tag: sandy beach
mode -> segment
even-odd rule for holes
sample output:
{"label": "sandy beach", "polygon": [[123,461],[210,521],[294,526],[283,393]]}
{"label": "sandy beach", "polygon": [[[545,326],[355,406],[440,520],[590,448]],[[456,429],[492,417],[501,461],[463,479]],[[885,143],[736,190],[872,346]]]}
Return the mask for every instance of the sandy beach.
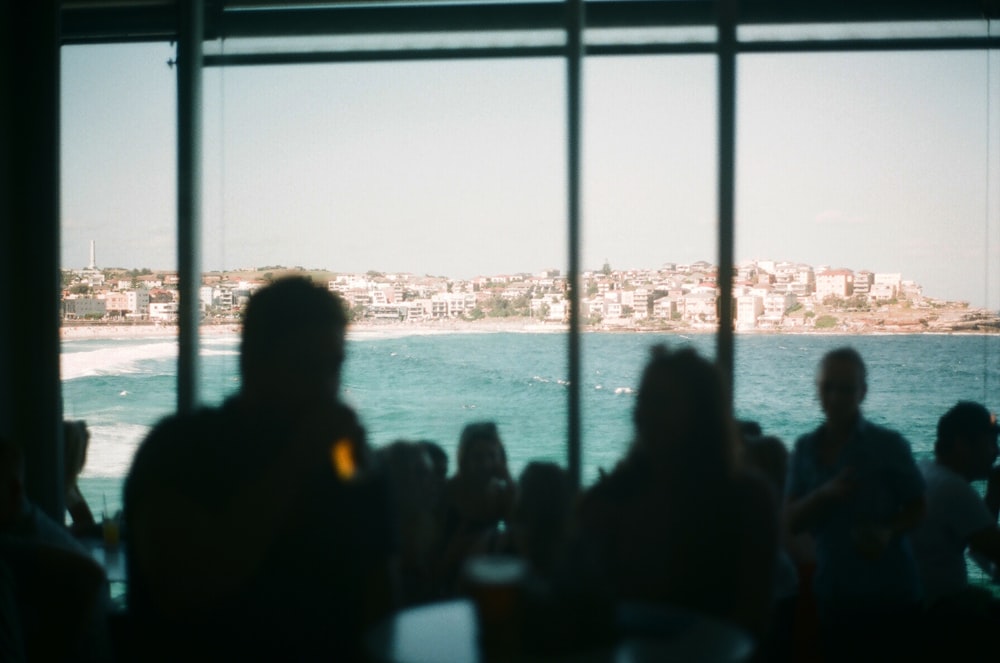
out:
{"label": "sandy beach", "polygon": [[[473,321],[451,319],[401,323],[381,323],[375,322],[351,323],[348,328],[348,336],[391,336],[472,333],[566,333],[568,325],[556,323],[541,323],[535,320],[517,319],[496,319]],[[158,337],[176,337],[179,329],[176,325],[92,323],[88,324],[63,325],[60,329],[60,339],[65,340],[149,338]],[[221,324],[202,324],[199,331],[202,336],[236,335],[240,333],[241,325],[234,323]]]}
{"label": "sandy beach", "polygon": [[[369,321],[349,323],[348,338],[394,337],[444,334],[503,333],[568,333],[568,324],[556,322],[544,322],[528,318],[487,318],[479,320],[446,319],[400,322]],[[822,329],[807,326],[750,328],[734,330],[737,335],[770,335],[774,334],[795,335],[899,335],[922,334],[1000,334],[1000,328],[993,320],[988,328],[977,327],[975,323],[962,323],[956,314],[926,326],[908,321],[891,320],[884,326],[854,324]],[[177,337],[177,325],[145,324],[123,324],[92,322],[63,325],[60,330],[61,340],[152,338]],[[662,328],[622,324],[616,325],[607,324],[596,327],[584,327],[583,332],[624,333],[645,333],[708,334],[717,332],[715,325],[681,326]],[[201,324],[199,333],[204,337],[214,336],[239,335],[241,328],[240,323],[229,322],[222,324]]]}

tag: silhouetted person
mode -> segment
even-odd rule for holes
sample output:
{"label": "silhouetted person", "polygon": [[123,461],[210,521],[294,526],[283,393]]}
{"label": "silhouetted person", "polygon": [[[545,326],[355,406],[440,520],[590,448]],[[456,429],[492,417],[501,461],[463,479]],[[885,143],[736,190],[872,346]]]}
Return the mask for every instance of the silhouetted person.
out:
{"label": "silhouetted person", "polygon": [[447,479],[449,462],[447,454],[443,448],[438,444],[429,440],[422,440],[418,442],[425,450],[431,460],[434,472],[435,482],[442,495]]}
{"label": "silhouetted person", "polygon": [[860,409],[867,390],[867,371],[861,356],[852,348],[839,348],[826,354],[820,364],[817,386],[825,420],[816,430],[797,439],[790,465],[786,514],[791,532],[811,531],[816,539],[817,565],[814,586],[818,604],[824,649],[831,659],[844,659],[862,654],[898,655],[907,642],[896,642],[917,612],[920,587],[908,534],[919,522],[924,512],[924,483],[911,454],[909,443],[898,433],[865,420]]}
{"label": "silhouetted person", "polygon": [[192,657],[239,660],[352,660],[358,656],[359,639],[365,625],[389,611],[394,591],[389,567],[394,545],[386,486],[368,471],[366,442],[355,415],[339,401],[339,382],[344,353],[346,316],[338,297],[304,279],[282,279],[252,295],[245,311],[240,360],[242,383],[239,392],[220,407],[168,418],[157,425],[138,450],[125,485],[126,541],[129,567],[128,600],[142,637],[139,657],[178,660]]}
{"label": "silhouetted person", "polygon": [[929,611],[929,632],[937,654],[943,658],[967,660],[995,660],[997,656],[996,634],[1000,626],[1000,604],[988,589],[968,586],[965,553],[969,551],[988,564],[1000,565],[1000,528],[997,523],[997,517],[971,485],[972,481],[988,479],[990,489],[996,491],[1000,486],[1000,472],[993,469],[998,453],[998,425],[995,416],[979,403],[964,401],[955,405],[939,419],[933,458],[919,464],[927,486],[927,517],[913,532],[914,549]]}
{"label": "silhouetted person", "polygon": [[550,578],[556,573],[566,554],[567,541],[574,505],[574,497],[568,473],[556,463],[533,461],[526,466],[519,477],[509,533],[512,541],[512,550],[527,561],[532,572],[542,578]]}
{"label": "silhouetted person", "polygon": [[734,622],[760,635],[768,624],[777,536],[774,496],[758,475],[745,472],[737,461],[737,434],[725,383],[718,369],[691,349],[672,351],[657,345],[643,373],[634,412],[635,440],[623,461],[584,495],[580,511],[582,542],[573,550],[578,559],[616,599],[660,603],[684,607]]}
{"label": "silhouetted person", "polygon": [[508,469],[505,450],[495,422],[474,422],[465,426],[460,437],[457,458],[457,473],[447,483],[445,490],[445,509],[442,554],[439,575],[441,584],[446,592],[453,591],[458,574],[464,561],[470,554],[488,552],[499,546],[500,529],[506,525],[513,502],[515,488]]}
{"label": "silhouetted person", "polygon": [[70,529],[75,536],[96,536],[101,533],[89,506],[78,487],[78,479],[86,463],[90,434],[85,421],[79,420],[68,420],[63,422],[64,434],[64,475],[66,486],[65,504],[71,520]]}
{"label": "silhouetted person", "polygon": [[8,573],[5,582],[9,583],[0,592],[4,619],[16,619],[16,625],[8,624],[0,630],[11,632],[4,635],[4,650],[22,651],[26,661],[101,661],[109,659],[111,652],[107,629],[108,587],[104,572],[62,524],[53,521],[28,500],[24,492],[24,466],[20,448],[11,440],[0,436],[0,563]]}
{"label": "silhouetted person", "polygon": [[[773,591],[773,618],[770,628],[760,643],[754,661],[774,663],[793,660],[793,636],[794,620],[799,594],[798,571],[789,551],[791,541],[785,528],[779,526],[780,530],[775,569]],[[748,469],[758,472],[772,488],[775,496],[775,517],[781,524],[782,520],[780,512],[784,499],[789,454],[783,442],[775,436],[764,436],[758,423],[750,421],[740,421],[741,455]]]}
{"label": "silhouetted person", "polygon": [[439,534],[435,509],[440,497],[434,465],[424,443],[400,440],[380,448],[375,452],[376,458],[387,477],[393,498],[397,538],[399,545],[399,566],[401,598],[403,606],[428,602],[438,598],[433,586],[431,556]]}

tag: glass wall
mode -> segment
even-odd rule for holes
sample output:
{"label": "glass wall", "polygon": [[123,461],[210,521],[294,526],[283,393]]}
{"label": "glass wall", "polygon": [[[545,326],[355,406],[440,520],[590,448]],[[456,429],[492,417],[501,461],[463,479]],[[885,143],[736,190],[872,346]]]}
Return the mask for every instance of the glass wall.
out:
{"label": "glass wall", "polygon": [[582,385],[584,484],[596,480],[598,467],[609,471],[624,453],[632,436],[631,410],[641,370],[652,344],[662,342],[672,345],[694,344],[706,355],[713,356],[716,304],[717,225],[716,220],[716,97],[715,58],[707,56],[594,57],[585,61],[583,158],[582,317],[584,324]]}
{"label": "glass wall", "polygon": [[174,50],[166,44],[63,47],[62,51],[61,154],[63,316],[61,368],[64,417],[86,422],[90,432],[89,450],[79,484],[93,511],[119,508],[121,482],[137,445],[156,421],[176,408],[176,242],[176,127],[175,76],[168,64]]}
{"label": "glass wall", "polygon": [[[819,423],[822,416],[813,393],[814,367],[825,350],[842,345],[856,345],[870,365],[870,389],[865,409],[872,419],[904,431],[919,456],[931,453],[938,416],[961,398],[996,403],[1000,397],[1000,337],[950,334],[977,331],[984,317],[995,317],[1000,305],[997,266],[1000,262],[1000,222],[995,201],[1000,174],[996,166],[1000,133],[995,97],[998,79],[985,51],[753,55],[740,57],[738,99],[737,329],[736,402],[740,416],[761,421],[765,429],[789,442]],[[775,331],[823,334],[770,336]]]}
{"label": "glass wall", "polygon": [[203,327],[203,399],[215,403],[237,388],[236,344],[231,330],[249,293],[272,280],[287,275],[306,276],[340,294],[350,308],[349,347],[343,382],[344,399],[357,409],[376,447],[400,438],[436,440],[453,456],[462,425],[481,418],[497,421],[515,473],[530,459],[565,460],[567,344],[565,333],[566,190],[564,72],[559,60],[514,60],[210,68],[205,73],[205,211],[204,224],[205,296],[213,317]]}
{"label": "glass wall", "polygon": [[[402,437],[435,439],[452,454],[463,423],[483,418],[498,421],[516,471],[532,458],[564,461],[566,454],[566,92],[563,58],[209,67],[204,76],[202,400],[213,405],[238,390],[238,317],[252,290],[290,273],[307,276],[342,294],[353,318],[343,396],[358,410],[376,446]],[[740,55],[737,66],[736,411],[789,442],[820,420],[812,389],[814,363],[834,345],[857,344],[872,366],[871,418],[899,427],[926,454],[937,416],[959,397],[996,402],[1000,393],[998,336],[949,334],[975,328],[1000,308],[1000,212],[997,199],[1000,105],[989,101],[1000,87],[1000,66],[983,52]],[[63,48],[63,254],[65,297],[63,388],[66,416],[90,422],[93,446],[83,477],[91,498],[113,500],[136,445],[155,420],[174,409],[177,368],[170,305],[176,303],[176,109],[172,46],[157,44]],[[716,57],[712,55],[590,57],[584,63],[582,268],[584,484],[615,464],[631,439],[630,411],[641,368],[652,343],[692,344],[711,357],[717,325]],[[562,43],[545,32],[544,45]]]}

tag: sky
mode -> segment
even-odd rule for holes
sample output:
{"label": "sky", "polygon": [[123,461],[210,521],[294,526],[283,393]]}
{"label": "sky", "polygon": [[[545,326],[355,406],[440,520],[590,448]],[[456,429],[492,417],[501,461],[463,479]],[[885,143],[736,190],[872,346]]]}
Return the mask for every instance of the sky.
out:
{"label": "sky", "polygon": [[[567,251],[565,67],[560,59],[516,60],[213,68],[204,73],[203,144],[203,261],[205,270],[277,265],[349,271],[409,272],[457,277],[565,268]],[[1000,308],[1000,53],[966,51],[926,53],[743,55],[738,61],[736,260],[770,259],[900,274],[923,285],[925,295]],[[582,255],[584,268],[637,268],[716,259],[716,67],[712,56],[588,58],[584,69]],[[167,43],[63,47],[62,65],[62,261],[65,268],[85,267],[95,239],[98,267],[176,268],[175,73],[167,64],[175,52]]]}

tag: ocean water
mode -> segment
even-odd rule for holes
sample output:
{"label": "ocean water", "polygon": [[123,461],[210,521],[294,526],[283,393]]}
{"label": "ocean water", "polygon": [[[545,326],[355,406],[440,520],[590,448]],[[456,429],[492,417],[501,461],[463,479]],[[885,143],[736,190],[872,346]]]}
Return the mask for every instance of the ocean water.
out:
{"label": "ocean water", "polygon": [[[356,408],[375,446],[400,438],[438,441],[452,456],[463,424],[485,418],[497,422],[515,475],[531,459],[566,461],[567,337],[556,333],[411,334],[364,332],[350,336],[343,380],[344,399]],[[765,431],[789,443],[818,424],[821,416],[814,392],[815,365],[824,352],[834,347],[851,344],[861,352],[869,366],[869,393],[864,408],[868,418],[901,431],[909,439],[918,458],[932,449],[937,418],[958,399],[978,400],[1000,410],[1000,336],[905,335],[901,336],[741,335],[736,339],[735,403],[737,416],[759,421]],[[152,425],[175,408],[176,340],[171,338],[65,341],[61,350],[65,417],[87,420],[92,444],[81,480],[82,491],[95,510],[120,508],[122,483],[135,450]],[[714,336],[622,333],[588,333],[583,336],[582,390],[584,483],[593,482],[600,468],[610,469],[626,450],[631,438],[631,415],[637,382],[652,343],[694,347],[710,357],[714,352]],[[210,336],[202,339],[201,401],[217,404],[239,389],[237,336]]]}

